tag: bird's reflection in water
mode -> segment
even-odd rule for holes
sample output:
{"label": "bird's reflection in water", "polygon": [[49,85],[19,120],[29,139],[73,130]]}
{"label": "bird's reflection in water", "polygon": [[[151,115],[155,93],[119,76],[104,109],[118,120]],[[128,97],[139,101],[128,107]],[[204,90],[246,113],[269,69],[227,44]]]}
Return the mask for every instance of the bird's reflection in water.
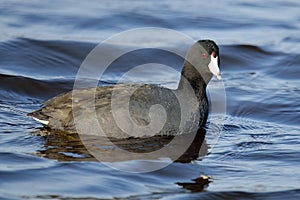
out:
{"label": "bird's reflection in water", "polygon": [[[129,161],[129,159],[144,159],[143,154],[153,152],[165,147],[171,142],[174,136],[156,136],[144,138],[132,138],[122,139],[106,138],[94,136],[89,136],[89,139],[85,138],[83,143],[78,134],[51,130],[42,128],[33,133],[33,134],[42,136],[45,140],[44,148],[38,151],[36,155],[43,157],[60,161],[98,161],[87,149],[90,149],[89,145],[93,146],[97,145],[97,150],[106,161],[113,162]],[[180,157],[172,161],[184,163],[188,163],[206,155],[208,147],[205,141],[205,129],[199,129],[192,142],[185,152]],[[122,152],[132,152],[136,155],[140,155],[140,157],[127,157],[121,154],[120,156],[116,156],[119,149],[125,150]],[[182,145],[185,139],[185,135],[182,135],[180,139],[174,144],[173,149],[176,149],[176,145]],[[168,151],[170,158],[175,158],[172,155],[173,151]],[[90,140],[91,144],[88,144]]]}

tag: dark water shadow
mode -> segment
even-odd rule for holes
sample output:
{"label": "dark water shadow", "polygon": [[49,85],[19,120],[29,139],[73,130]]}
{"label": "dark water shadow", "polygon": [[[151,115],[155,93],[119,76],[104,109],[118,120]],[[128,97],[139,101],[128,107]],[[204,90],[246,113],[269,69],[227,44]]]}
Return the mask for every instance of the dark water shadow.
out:
{"label": "dark water shadow", "polygon": [[[94,146],[96,143],[98,148],[103,149],[100,153],[108,155],[102,155],[105,156],[115,155],[118,148],[129,152],[140,153],[142,158],[142,154],[152,152],[161,149],[170,143],[174,136],[156,136],[144,138],[134,138],[120,139],[92,136],[83,143],[78,134],[52,130],[41,128],[43,129],[38,129],[31,134],[42,136],[45,140],[44,148],[38,151],[36,154],[41,157],[58,160],[59,161],[98,161],[87,149],[85,146],[90,144],[86,143],[90,140]],[[206,155],[209,148],[205,140],[206,129],[199,129],[191,144],[183,154],[173,162],[188,163]],[[131,161],[121,156],[115,156],[109,159],[112,162]],[[176,152],[170,152],[170,158],[173,158],[172,154]],[[178,140],[184,142],[184,136],[182,136],[182,140]],[[174,144],[178,146],[182,144]]]}

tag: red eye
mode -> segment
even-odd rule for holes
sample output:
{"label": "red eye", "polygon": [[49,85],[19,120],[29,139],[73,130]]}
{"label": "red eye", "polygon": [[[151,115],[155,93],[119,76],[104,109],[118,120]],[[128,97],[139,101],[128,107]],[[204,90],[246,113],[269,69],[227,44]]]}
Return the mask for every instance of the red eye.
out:
{"label": "red eye", "polygon": [[206,54],[204,52],[202,55],[203,60],[204,59],[206,58]]}
{"label": "red eye", "polygon": [[217,55],[215,51],[213,51],[211,55],[215,58],[217,57]]}

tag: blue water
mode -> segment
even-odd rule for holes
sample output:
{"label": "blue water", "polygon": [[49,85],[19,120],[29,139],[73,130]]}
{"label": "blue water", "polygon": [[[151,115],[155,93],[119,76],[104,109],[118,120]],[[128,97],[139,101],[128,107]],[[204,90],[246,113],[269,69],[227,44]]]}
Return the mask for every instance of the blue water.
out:
{"label": "blue water", "polygon": [[[2,1],[0,7],[0,167],[0,199],[54,199],[83,198],[106,199],[118,198],[137,199],[259,199],[300,199],[300,144],[299,139],[300,125],[300,24],[299,1],[293,0],[288,1],[278,0],[270,2],[239,1],[181,1],[162,0],[153,2],[131,1],[55,1]],[[226,93],[226,116],[218,142],[203,155],[188,163],[176,162],[163,169],[148,173],[128,173],[112,169],[92,157],[77,137],[58,133],[50,136],[43,136],[36,134],[42,126],[25,115],[40,107],[42,102],[54,96],[72,89],[76,73],[87,54],[100,42],[129,28],[158,27],[173,29],[183,33],[197,40],[207,38],[215,40],[220,47],[222,79]],[[166,84],[178,81],[166,71],[152,73],[140,71],[136,80],[154,80],[162,75]],[[119,74],[131,63],[130,59],[105,76],[105,84],[115,83]],[[203,187],[194,180],[203,175],[211,176],[210,183]],[[170,60],[170,65],[180,72],[182,64],[176,60]],[[174,45],[181,49],[183,44],[179,41],[174,41]],[[114,44],[114,48],[122,48],[122,44]],[[149,55],[161,59],[158,54]],[[143,164],[133,160],[138,166]],[[208,146],[211,141],[207,138]]]}

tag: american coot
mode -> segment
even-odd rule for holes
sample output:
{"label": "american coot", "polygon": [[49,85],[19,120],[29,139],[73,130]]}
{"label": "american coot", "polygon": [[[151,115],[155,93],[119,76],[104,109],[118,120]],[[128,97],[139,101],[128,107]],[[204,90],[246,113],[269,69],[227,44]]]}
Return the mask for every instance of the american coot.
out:
{"label": "american coot", "polygon": [[186,55],[181,74],[181,78],[177,89],[173,90],[156,85],[146,84],[119,84],[111,86],[105,86],[94,88],[75,90],[57,96],[43,103],[43,108],[28,114],[31,117],[41,123],[47,128],[71,132],[76,132],[83,129],[85,133],[96,134],[98,126],[95,123],[95,117],[103,132],[109,137],[121,138],[160,135],[175,135],[195,131],[204,126],[207,120],[209,109],[209,105],[206,93],[206,87],[208,83],[214,75],[219,79],[221,79],[219,67],[219,49],[215,42],[210,40],[199,40],[190,49]]}

